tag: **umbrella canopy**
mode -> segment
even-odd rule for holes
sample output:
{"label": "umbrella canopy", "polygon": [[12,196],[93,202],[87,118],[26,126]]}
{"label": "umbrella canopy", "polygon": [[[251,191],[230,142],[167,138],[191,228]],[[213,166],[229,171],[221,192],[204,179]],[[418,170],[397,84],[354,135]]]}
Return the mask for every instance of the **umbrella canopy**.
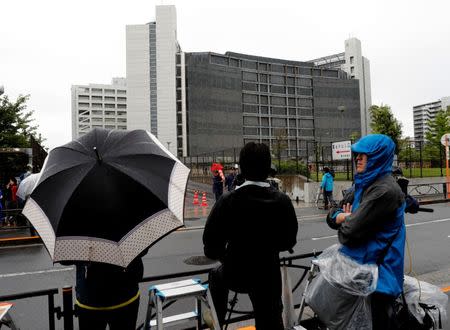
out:
{"label": "umbrella canopy", "polygon": [[54,262],[63,261],[93,261],[113,264],[125,267],[141,252],[172,231],[183,225],[184,198],[189,170],[177,159],[151,134],[142,130],[131,131],[95,129],[89,133],[63,146],[53,149],[49,154],[43,167],[39,181],[24,207],[23,214],[31,221],[43,240]]}
{"label": "umbrella canopy", "polygon": [[18,187],[16,195],[22,199],[22,200],[26,200],[26,199],[32,192],[34,188],[39,180],[40,176],[40,173],[35,173],[31,174],[21,181]]}
{"label": "umbrella canopy", "polygon": [[211,171],[213,172],[223,170],[223,166],[219,163],[212,163],[211,167]]}

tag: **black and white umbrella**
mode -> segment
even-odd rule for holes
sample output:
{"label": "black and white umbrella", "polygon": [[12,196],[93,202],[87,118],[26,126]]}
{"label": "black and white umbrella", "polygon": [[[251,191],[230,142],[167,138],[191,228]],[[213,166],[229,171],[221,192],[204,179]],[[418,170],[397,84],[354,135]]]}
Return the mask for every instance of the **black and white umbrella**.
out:
{"label": "black and white umbrella", "polygon": [[142,130],[130,131],[96,129],[76,140],[50,151],[42,170],[40,178],[24,208],[23,213],[35,227],[46,246],[54,262],[65,261],[91,261],[108,263],[125,267],[144,250],[172,231],[183,225],[184,199],[189,170],[160,143],[152,134]]}

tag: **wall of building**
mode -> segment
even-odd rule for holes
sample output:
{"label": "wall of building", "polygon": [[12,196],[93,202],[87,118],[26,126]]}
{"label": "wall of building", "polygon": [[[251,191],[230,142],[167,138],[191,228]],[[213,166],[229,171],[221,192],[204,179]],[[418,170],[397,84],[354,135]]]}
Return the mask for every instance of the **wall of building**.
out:
{"label": "wall of building", "polygon": [[130,25],[126,26],[126,69],[128,90],[127,107],[127,114],[128,130],[141,129],[150,130],[150,66],[149,57],[150,53],[149,38],[149,24],[142,25]]}
{"label": "wall of building", "polygon": [[240,69],[214,65],[209,62],[209,54],[185,53],[187,86],[186,101],[188,145],[188,155],[194,155],[236,147],[242,147],[243,142],[242,129],[242,107],[241,74]]}
{"label": "wall of building", "polygon": [[329,142],[347,140],[354,132],[359,133],[361,128],[360,112],[359,81],[354,79],[347,80],[316,77],[313,79],[314,91],[314,123],[315,127],[316,141]]}
{"label": "wall of building", "polygon": [[177,26],[175,6],[156,6],[156,52],[157,74],[157,137],[173,154],[177,155],[177,131],[176,108],[176,54],[178,51],[178,45],[176,37],[176,28]]}
{"label": "wall of building", "polygon": [[75,139],[96,127],[110,129],[127,129],[127,88],[125,78],[113,78],[112,84],[100,84],[78,85],[73,85],[71,89],[72,95],[72,138]]}

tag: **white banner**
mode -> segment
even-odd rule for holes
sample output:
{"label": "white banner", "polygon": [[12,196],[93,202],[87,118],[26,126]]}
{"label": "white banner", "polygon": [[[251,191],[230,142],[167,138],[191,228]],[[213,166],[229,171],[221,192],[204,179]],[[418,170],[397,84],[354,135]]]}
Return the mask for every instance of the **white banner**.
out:
{"label": "white banner", "polygon": [[332,159],[335,160],[346,160],[351,159],[351,141],[343,141],[339,142],[336,142],[332,143]]}

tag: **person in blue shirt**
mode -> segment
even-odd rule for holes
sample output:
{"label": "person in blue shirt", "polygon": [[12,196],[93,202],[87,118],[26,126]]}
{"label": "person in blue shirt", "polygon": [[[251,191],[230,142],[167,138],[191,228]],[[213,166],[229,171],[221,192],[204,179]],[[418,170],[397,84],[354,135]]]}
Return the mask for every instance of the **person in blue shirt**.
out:
{"label": "person in blue shirt", "polygon": [[355,261],[361,264],[378,264],[378,279],[375,292],[370,295],[373,330],[384,330],[391,329],[393,324],[392,318],[395,300],[403,290],[405,234],[404,214],[405,208],[405,197],[399,186],[392,175],[392,165],[394,157],[395,145],[390,137],[380,134],[372,134],[364,137],[351,147],[356,160],[356,173],[354,177],[354,187],[344,197],[339,206],[332,207],[327,216],[327,222],[330,227],[338,230],[338,238],[342,246],[340,252],[350,257]]}
{"label": "person in blue shirt", "polygon": [[323,195],[324,205],[324,209],[327,210],[329,205],[333,202],[333,193],[334,179],[331,173],[330,172],[330,168],[326,166],[323,169],[325,173],[324,174],[322,178],[322,180],[320,188],[322,189]]}

